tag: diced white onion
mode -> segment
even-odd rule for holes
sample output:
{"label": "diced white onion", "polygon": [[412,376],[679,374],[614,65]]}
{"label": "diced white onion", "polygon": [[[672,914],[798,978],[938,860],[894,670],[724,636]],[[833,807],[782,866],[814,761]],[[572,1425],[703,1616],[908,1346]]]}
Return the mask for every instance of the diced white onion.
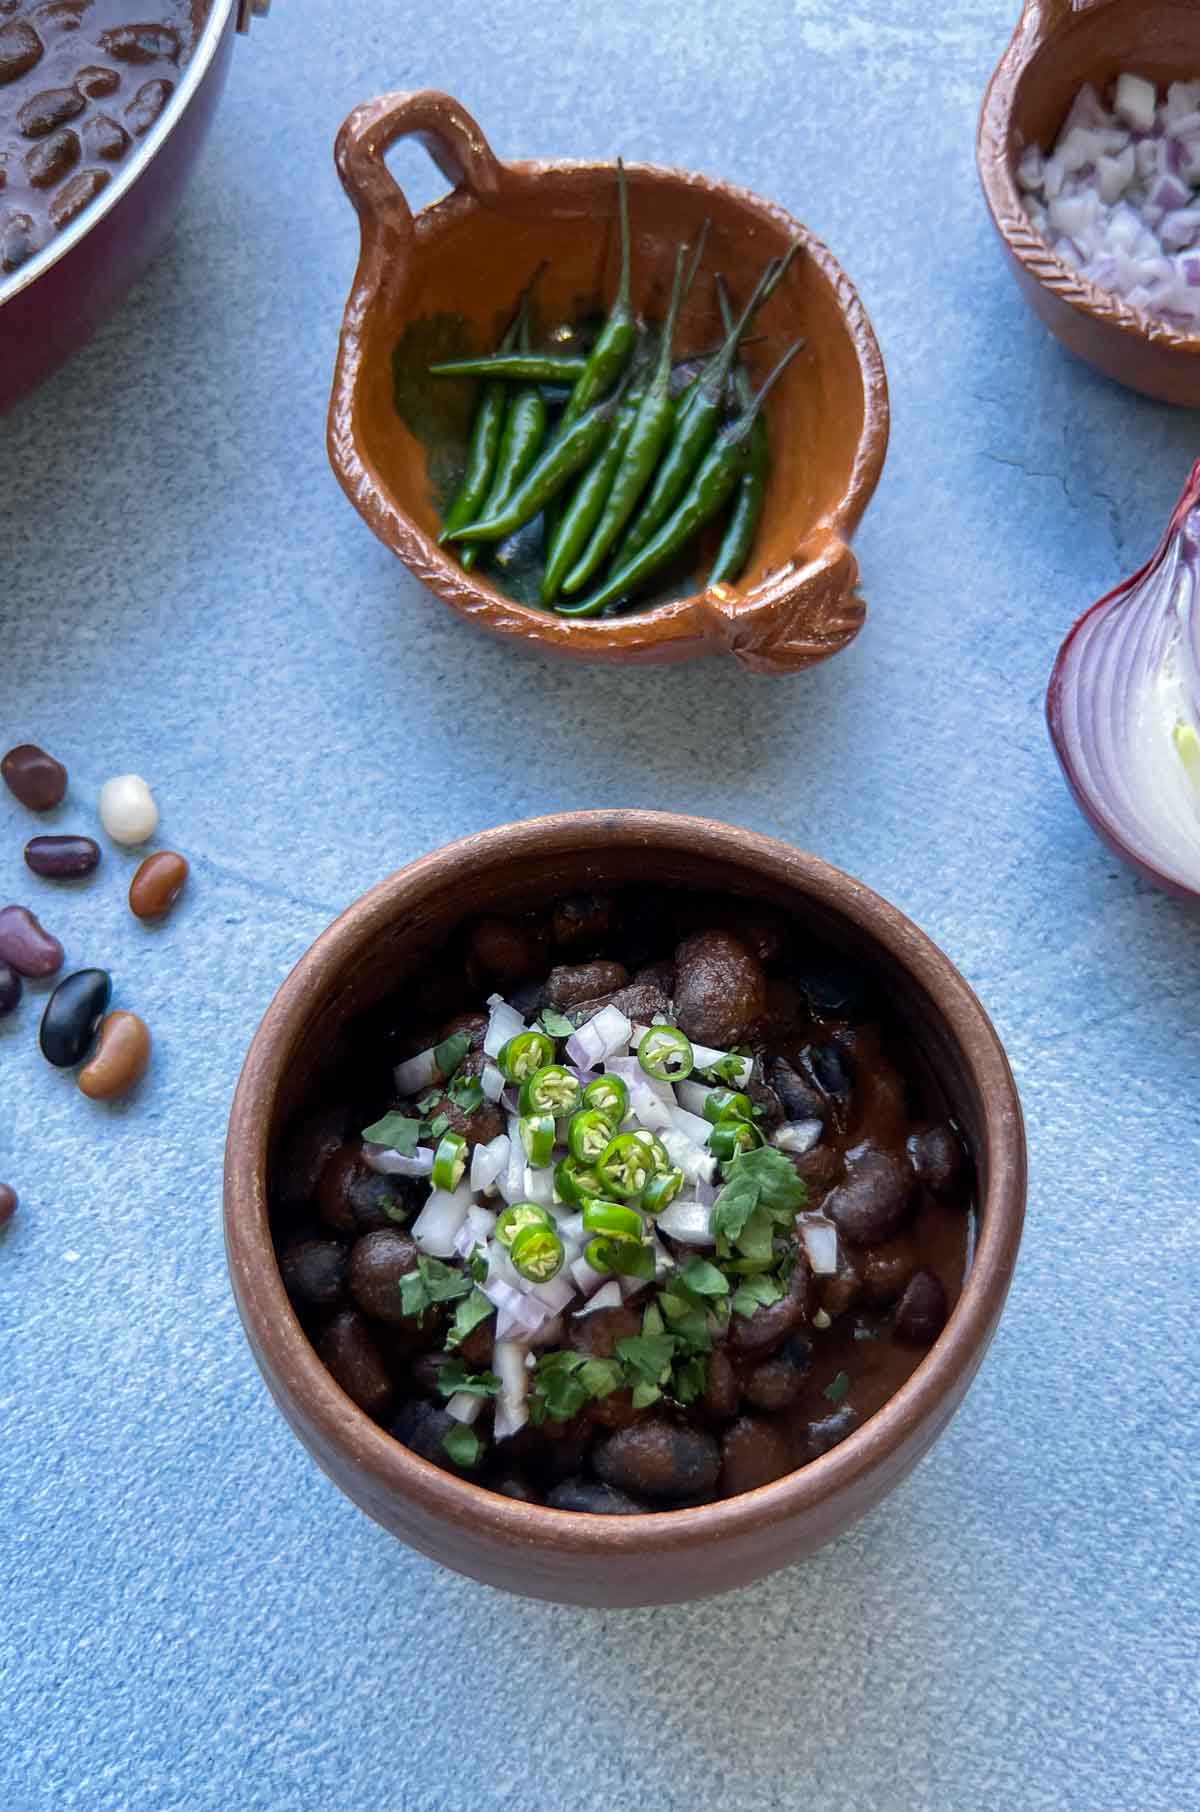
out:
{"label": "diced white onion", "polygon": [[735,1086],[742,1087],[749,1081],[753,1070],[753,1057],[736,1056],[728,1052],[693,1043],[694,1070],[705,1072],[711,1071],[715,1065],[729,1063],[734,1066]]}
{"label": "diced white onion", "polygon": [[510,1141],[507,1135],[501,1134],[488,1143],[475,1146],[472,1155],[470,1174],[470,1186],[475,1193],[486,1193],[492,1190],[507,1167],[510,1150]]}
{"label": "diced white onion", "polygon": [[803,1241],[812,1271],[817,1275],[834,1275],[838,1267],[838,1239],[837,1230],[833,1223],[818,1217],[804,1219],[801,1229]]}
{"label": "diced white onion", "polygon": [[778,1150],[802,1156],[819,1143],[824,1131],[823,1122],[817,1118],[786,1123],[773,1133],[771,1142]]}
{"label": "diced white onion", "polygon": [[627,1017],[611,1004],[604,1007],[575,1031],[566,1043],[566,1054],[570,1062],[582,1068],[595,1069],[602,1061],[627,1045],[631,1034],[631,1024]]}
{"label": "diced white onion", "polygon": [[505,1085],[505,1079],[502,1072],[493,1064],[485,1064],[480,1079],[480,1084],[485,1099],[494,1104],[500,1101]]}
{"label": "diced white onion", "polygon": [[697,1116],[702,1117],[705,1103],[714,1090],[713,1086],[687,1079],[674,1084],[677,1101],[680,1107]]}
{"label": "diced white onion", "polygon": [[498,994],[488,997],[489,1021],[483,1044],[484,1054],[494,1059],[506,1043],[525,1030],[525,1022],[522,1016]]}
{"label": "diced white onion", "polygon": [[681,1170],[686,1181],[696,1183],[712,1181],[716,1166],[716,1159],[708,1148],[697,1144],[673,1126],[662,1131],[661,1138],[673,1165]]}
{"label": "diced white onion", "polygon": [[493,1353],[493,1368],[501,1383],[501,1390],[495,1402],[494,1434],[497,1441],[514,1435],[528,1421],[526,1352],[522,1346],[509,1340],[496,1339]]}
{"label": "diced white onion", "polygon": [[547,1308],[551,1314],[557,1314],[571,1302],[577,1293],[574,1282],[565,1271],[561,1271],[556,1277],[545,1283],[532,1285],[528,1293],[533,1296]]}
{"label": "diced white onion", "polygon": [[716,1242],[711,1226],[711,1208],[697,1201],[678,1198],[656,1217],[656,1224],[664,1234],[682,1243],[711,1248]]}
{"label": "diced white onion", "polygon": [[580,1290],[585,1296],[589,1296],[595,1290],[609,1277],[610,1273],[595,1269],[584,1256],[572,1262],[570,1266],[571,1274]]}
{"label": "diced white onion", "polygon": [[428,1087],[440,1078],[435,1059],[435,1049],[430,1047],[395,1067],[394,1078],[398,1092],[404,1096],[415,1094]]}
{"label": "diced white onion", "polygon": [[453,1193],[437,1190],[432,1191],[411,1229],[413,1238],[422,1251],[431,1256],[445,1259],[454,1255],[456,1238],[466,1219],[471,1197],[469,1188],[461,1186]]}
{"label": "diced white onion", "polygon": [[370,1168],[380,1174],[419,1178],[431,1175],[434,1158],[434,1150],[418,1146],[410,1157],[392,1148],[364,1141],[363,1146],[364,1160]]}
{"label": "diced white onion", "polygon": [[620,1307],[623,1300],[620,1286],[615,1278],[595,1289],[590,1299],[576,1309],[573,1317],[577,1319],[598,1310]]}
{"label": "diced white onion", "polygon": [[484,1399],[477,1394],[466,1392],[456,1392],[449,1400],[446,1405],[447,1414],[456,1421],[468,1426],[476,1420],[484,1405]]}

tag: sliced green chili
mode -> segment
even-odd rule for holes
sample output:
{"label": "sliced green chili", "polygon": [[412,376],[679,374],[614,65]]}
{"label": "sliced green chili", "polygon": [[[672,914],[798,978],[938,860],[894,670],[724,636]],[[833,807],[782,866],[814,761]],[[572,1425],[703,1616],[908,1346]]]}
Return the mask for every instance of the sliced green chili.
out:
{"label": "sliced green chili", "polygon": [[435,1151],[431,1174],[433,1187],[449,1192],[457,1188],[465,1169],[468,1155],[467,1139],[454,1132],[447,1132],[441,1139]]}
{"label": "sliced green chili", "polygon": [[645,1224],[641,1215],[637,1210],[620,1203],[602,1200],[588,1205],[583,1210],[584,1231],[620,1241],[641,1241],[645,1234]]}
{"label": "sliced green chili", "polygon": [[656,1265],[654,1249],[648,1244],[597,1237],[588,1243],[584,1255],[588,1263],[597,1271],[610,1271],[648,1281],[654,1277]]}
{"label": "sliced green chili", "polygon": [[593,1166],[584,1164],[574,1157],[569,1157],[559,1161],[554,1170],[554,1186],[560,1198],[570,1205],[581,1206],[590,1200],[601,1197],[604,1193],[604,1185]]}
{"label": "sliced green chili", "polygon": [[539,383],[573,385],[583,376],[588,360],[580,355],[516,352],[510,350],[491,355],[439,363],[429,367],[430,374],[439,376],[478,377],[496,380],[513,380]]}
{"label": "sliced green chili", "polygon": [[498,1054],[496,1063],[509,1083],[522,1083],[539,1069],[551,1064],[554,1054],[553,1041],[542,1032],[526,1031],[507,1041]]}
{"label": "sliced green chili", "polygon": [[572,1114],[578,1106],[581,1098],[580,1084],[570,1070],[559,1064],[549,1064],[538,1069],[521,1084],[519,1106],[522,1114],[550,1114],[556,1116]]}
{"label": "sliced green chili", "polygon": [[501,1211],[495,1226],[495,1237],[506,1249],[511,1247],[518,1234],[527,1228],[535,1225],[552,1226],[552,1220],[547,1211],[538,1204],[531,1202],[517,1202]]}
{"label": "sliced green chili", "polygon": [[663,1143],[656,1134],[646,1128],[638,1128],[630,1135],[644,1147],[653,1174],[661,1174],[670,1169],[670,1158]]}
{"label": "sliced green chili", "polygon": [[562,1239],[550,1225],[529,1225],[520,1231],[513,1240],[510,1250],[512,1265],[526,1279],[536,1283],[550,1282],[563,1267],[565,1255]]}
{"label": "sliced green chili", "polygon": [[649,1179],[640,1199],[640,1205],[648,1214],[657,1215],[679,1196],[684,1180],[682,1171],[675,1166],[665,1171],[658,1172]]}
{"label": "sliced green chili", "polygon": [[586,1109],[573,1115],[568,1128],[568,1146],[570,1155],[582,1165],[591,1166],[595,1164],[607,1148],[613,1137],[613,1124],[605,1114],[595,1109]]}
{"label": "sliced green chili", "polygon": [[534,1113],[519,1117],[518,1124],[519,1137],[529,1165],[535,1168],[543,1168],[552,1164],[556,1133],[554,1114]]}
{"label": "sliced green chili", "polygon": [[727,1162],[764,1143],[763,1136],[751,1122],[731,1119],[716,1124],[709,1135],[708,1146],[721,1163]]}
{"label": "sliced green chili", "polygon": [[703,1118],[715,1124],[728,1119],[750,1120],[753,1112],[752,1102],[746,1094],[724,1087],[718,1087],[710,1091],[703,1104]]}
{"label": "sliced green chili", "polygon": [[628,1112],[628,1089],[623,1079],[617,1076],[606,1075],[595,1079],[583,1090],[583,1105],[604,1115],[615,1129]]}
{"label": "sliced green chili", "polygon": [[651,1153],[635,1133],[619,1135],[610,1142],[596,1166],[600,1179],[608,1191],[621,1198],[639,1197],[656,1168]]}
{"label": "sliced green chili", "polygon": [[640,1041],[637,1050],[638,1061],[643,1071],[657,1080],[671,1082],[683,1080],[691,1074],[694,1062],[691,1042],[683,1032],[670,1025],[657,1025],[649,1028]]}

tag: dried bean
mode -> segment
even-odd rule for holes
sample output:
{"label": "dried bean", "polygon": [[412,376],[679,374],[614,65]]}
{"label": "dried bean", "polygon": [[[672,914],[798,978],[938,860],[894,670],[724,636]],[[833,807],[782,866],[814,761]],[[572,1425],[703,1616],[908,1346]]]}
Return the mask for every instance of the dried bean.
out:
{"label": "dried bean", "polygon": [[843,1403],[830,1414],[810,1423],[807,1433],[807,1452],[809,1458],[815,1458],[827,1452],[847,1438],[859,1424],[861,1419],[858,1412],[848,1403]]}
{"label": "dried bean", "polygon": [[727,932],[714,930],[693,934],[681,943],[676,953],[675,1006],[680,1028],[691,1038],[709,1046],[726,1047],[742,1040],[763,1012],[766,1000],[765,976],[759,959],[743,942]]}
{"label": "dried bean", "polygon": [[707,1356],[703,1403],[710,1414],[720,1420],[731,1420],[737,1413],[739,1394],[737,1377],[731,1360],[723,1348],[718,1347]]}
{"label": "dried bean", "polygon": [[46,1060],[57,1067],[67,1068],[79,1063],[87,1053],[107,1008],[111,993],[111,977],[101,969],[86,969],[74,973],[59,983],[47,1002],[42,1018],[39,1036],[40,1047]]}
{"label": "dried bean", "polygon": [[775,1356],[756,1365],[747,1374],[744,1392],[747,1401],[757,1408],[768,1411],[779,1411],[792,1405],[800,1396],[805,1375],[811,1367],[812,1348],[807,1340],[797,1336],[789,1339]]}
{"label": "dried bean", "polygon": [[769,1483],[793,1470],[796,1464],[796,1456],[783,1430],[756,1416],[747,1415],[738,1418],[724,1434],[721,1449],[722,1470],[721,1478],[722,1496],[734,1496]]}
{"label": "dried bean", "polygon": [[348,1310],[340,1313],[330,1322],[317,1345],[318,1355],[342,1390],[361,1408],[369,1414],[381,1414],[391,1400],[392,1382],[383,1359],[364,1319],[357,1311]]}
{"label": "dried bean", "polygon": [[135,916],[143,920],[155,919],[168,913],[180,897],[189,875],[189,866],[185,858],[173,851],[159,851],[145,858],[136,871],[129,888],[129,906]]}
{"label": "dried bean", "polygon": [[6,1184],[0,1184],[0,1227],[4,1227],[12,1218],[18,1205],[18,1197],[12,1187]]}
{"label": "dried bean", "polygon": [[103,51],[118,61],[133,65],[146,64],[159,60],[178,61],[181,47],[178,34],[168,26],[151,23],[138,23],[112,29],[100,34],[99,43]]}
{"label": "dried bean", "polygon": [[898,1338],[918,1344],[930,1344],[945,1326],[948,1311],[946,1293],[938,1277],[930,1271],[922,1270],[913,1276],[896,1310],[894,1329]]}
{"label": "dried bean", "polygon": [[18,111],[17,120],[22,133],[29,138],[41,138],[78,116],[86,105],[85,97],[73,86],[41,91],[26,101]]}
{"label": "dried bean", "polygon": [[335,1148],[321,1169],[315,1199],[318,1217],[324,1226],[337,1233],[362,1234],[390,1229],[396,1225],[391,1214],[403,1209],[409,1199],[403,1179],[386,1177],[373,1171],[364,1160],[360,1141],[350,1141]]}
{"label": "dried bean", "polygon": [[401,1278],[417,1269],[419,1253],[414,1242],[396,1229],[384,1229],[363,1235],[352,1248],[349,1263],[349,1288],[359,1307],[374,1319],[396,1324],[406,1321],[400,1287]]}
{"label": "dried bean", "polygon": [[0,271],[11,272],[24,264],[38,249],[32,217],[25,212],[12,212],[0,224]]}
{"label": "dried bean", "polygon": [[966,1169],[966,1156],[961,1142],[949,1124],[941,1123],[918,1128],[908,1138],[906,1147],[909,1158],[922,1185],[940,1200],[952,1199],[960,1193]]}
{"label": "dried bean", "polygon": [[153,835],[158,823],[159,813],[150,790],[144,779],[135,774],[125,774],[108,779],[100,789],[98,808],[103,827],[112,841],[127,847],[139,845]]}
{"label": "dried bean", "polygon": [[0,960],[0,1017],[4,1017],[15,1009],[19,1002],[23,991],[23,985],[20,974],[6,962]]}
{"label": "dried bean", "polygon": [[573,1351],[588,1353],[592,1357],[613,1358],[617,1340],[637,1336],[641,1331],[641,1317],[627,1305],[597,1310],[584,1314],[571,1316],[568,1321],[567,1343]]}
{"label": "dried bean", "polygon": [[689,1426],[655,1418],[615,1434],[598,1444],[593,1454],[593,1466],[603,1482],[619,1490],[635,1492],[655,1500],[670,1502],[700,1496],[713,1490],[720,1468],[720,1451],[713,1437]]}
{"label": "dried bean", "polygon": [[108,171],[84,170],[69,180],[58,192],[50,203],[49,212],[51,220],[57,230],[61,230],[90,204],[112,179]]}
{"label": "dried bean", "polygon": [[914,1241],[906,1235],[902,1235],[867,1248],[857,1255],[856,1265],[861,1277],[866,1302],[874,1307],[885,1307],[899,1298],[917,1273],[920,1262]]}
{"label": "dried bean", "polygon": [[11,748],[0,760],[0,775],[14,796],[29,809],[40,812],[58,805],[66,793],[68,777],[66,768],[37,745],[25,744]]}
{"label": "dried bean", "polygon": [[43,54],[42,42],[36,31],[26,20],[12,20],[0,30],[0,86],[15,81],[35,67]]}
{"label": "dried bean", "polygon": [[647,1506],[623,1492],[603,1483],[579,1478],[568,1478],[558,1485],[547,1495],[547,1506],[560,1510],[602,1515],[630,1515],[647,1513]]}
{"label": "dried bean", "polygon": [[282,1143],[277,1164],[278,1194],[283,1208],[294,1211],[305,1205],[316,1189],[326,1165],[342,1144],[350,1124],[350,1115],[346,1107],[328,1107],[291,1128]]}
{"label": "dried bean", "polygon": [[100,1025],[95,1051],[77,1076],[77,1085],[86,1096],[98,1100],[115,1099],[125,1094],[140,1080],[148,1065],[151,1051],[151,1040],[147,1027],[138,1015],[123,1009],[106,1014]]}
{"label": "dried bean", "polygon": [[298,1307],[313,1308],[334,1308],[341,1301],[345,1290],[347,1259],[344,1247],[333,1241],[310,1239],[291,1246],[281,1254],[279,1262],[282,1280],[290,1300]]}
{"label": "dried bean", "polygon": [[144,135],[160,116],[173,91],[174,83],[165,79],[154,79],[142,85],[124,111],[124,117],[135,137]]}
{"label": "dried bean", "polygon": [[53,879],[76,878],[93,872],[100,860],[101,851],[95,841],[82,835],[63,835],[59,836],[40,836],[32,839],[25,845],[24,859],[31,871],[43,878]]}
{"label": "dried bean", "polygon": [[71,32],[80,28],[84,14],[92,4],[92,0],[44,0],[43,4],[35,9],[33,16],[45,26],[56,27],[61,32]]}
{"label": "dried bean", "polygon": [[864,1145],[846,1154],[846,1179],[830,1191],[823,1204],[823,1211],[851,1243],[861,1245],[874,1244],[887,1239],[897,1232],[907,1212],[916,1180],[907,1159]]}
{"label": "dried bean", "polygon": [[101,66],[89,65],[82,68],[76,76],[76,84],[89,98],[102,98],[116,91],[120,85],[121,78],[118,72]]}
{"label": "dried bean", "polygon": [[46,932],[32,912],[20,905],[10,905],[0,910],[0,959],[24,976],[36,979],[44,979],[54,974],[61,968],[64,958],[63,947],[59,941]]}
{"label": "dried bean", "polygon": [[71,128],[63,128],[33,147],[24,157],[24,164],[30,185],[40,189],[54,187],[63,179],[79,160],[81,153],[80,140]]}
{"label": "dried bean", "polygon": [[539,930],[530,924],[517,922],[499,917],[485,917],[478,921],[471,935],[470,954],[488,974],[502,980],[514,980],[531,973],[537,968],[543,941]]}

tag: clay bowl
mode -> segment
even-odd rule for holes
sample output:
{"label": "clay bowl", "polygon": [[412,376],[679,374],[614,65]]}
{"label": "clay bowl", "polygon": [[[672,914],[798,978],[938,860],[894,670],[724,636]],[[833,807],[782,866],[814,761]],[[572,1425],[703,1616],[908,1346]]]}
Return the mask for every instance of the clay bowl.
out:
{"label": "clay bowl", "polygon": [[270,0],[191,0],[196,43],[163,114],[118,167],[107,187],[80,215],[9,276],[0,275],[0,411],[33,388],[83,344],[120,303],[157,250],[169,226],[209,128],[225,83],[235,30],[247,30],[252,13],[265,13]]}
{"label": "clay bowl", "polygon": [[[738,1587],[806,1556],[845,1531],[892,1490],[931,1446],[961,1401],[995,1331],[1012,1275],[1022,1223],[1026,1173],[1021,1111],[1009,1066],[983,1009],[949,960],[896,909],[838,870],[785,844],[710,821],[651,812],[613,811],[561,815],[484,831],[424,857],[377,885],[339,917],[296,966],[277,994],[251,1044],[235,1097],[225,1153],[225,1234],[234,1295],[254,1354],[282,1414],[322,1468],[361,1508],[400,1539],[448,1567],[502,1589],[559,1602],[612,1606],[683,1601]],[[281,1285],[267,1221],[272,1168],[281,1130],[354,1044],[356,1020],[428,961],[456,925],[482,911],[528,909],[570,890],[633,882],[734,895],[775,906],[870,969],[921,1052],[969,1143],[977,1173],[980,1208],[972,1269],[946,1329],[905,1386],[845,1442],[794,1475],[712,1506],[626,1518],[573,1514],[514,1501],[464,1482],[419,1458],[380,1429],[341,1392],[304,1336]]]}
{"label": "clay bowl", "polygon": [[[663,316],[677,244],[711,221],[708,255],[680,328],[680,354],[699,351],[721,338],[710,274],[721,270],[736,296],[748,296],[766,260],[798,239],[803,249],[756,324],[764,339],[750,351],[760,377],[792,340],[803,335],[807,346],[778,388],[768,409],[774,473],[758,545],[738,587],[717,587],[619,619],[575,622],[514,602],[480,574],[465,574],[451,554],[435,545],[440,520],[431,491],[428,460],[446,451],[415,439],[393,405],[392,352],[405,329],[429,317],[460,316],[477,350],[492,346],[517,294],[543,258],[549,262],[535,294],[544,322],[569,320],[606,305],[617,287],[616,179],[614,164],[500,162],[465,109],[444,94],[389,94],[354,110],[337,135],[336,158],[341,180],[361,219],[361,252],[343,322],[328,423],[329,457],[345,492],[375,533],[427,586],[469,622],[548,652],[588,660],[676,661],[729,650],[756,672],[794,672],[836,653],[859,631],[866,607],[855,591],[858,569],[847,543],[878,481],[888,437],[887,389],[877,342],[857,294],[826,248],[782,209],[699,175],[634,164],[628,168],[636,307]],[[383,162],[388,147],[409,134],[418,136],[455,188],[415,218]]]}
{"label": "clay bowl", "polygon": [[1200,14],[1193,0],[1027,0],[1016,32],[992,79],[983,104],[978,135],[978,166],[987,203],[1026,301],[1066,348],[1115,380],[1155,399],[1186,406],[1200,406],[1200,336],[1146,317],[1096,287],[1054,255],[1028,224],[1015,178],[1016,166],[1024,146],[1052,144],[1080,87],[1090,81],[1102,90],[1127,68],[1161,84],[1200,75]]}

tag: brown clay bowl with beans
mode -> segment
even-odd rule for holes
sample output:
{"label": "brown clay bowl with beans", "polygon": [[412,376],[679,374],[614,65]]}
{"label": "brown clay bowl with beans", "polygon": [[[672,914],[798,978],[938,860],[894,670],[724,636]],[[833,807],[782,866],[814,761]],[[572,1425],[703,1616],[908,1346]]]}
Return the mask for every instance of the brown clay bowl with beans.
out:
{"label": "brown clay bowl with beans", "polygon": [[1132,70],[1160,85],[1200,77],[1200,14],[1192,0],[1026,0],[1016,31],[988,86],[979,121],[977,159],[986,202],[1020,288],[1032,310],[1069,351],[1121,384],[1156,399],[1189,407],[1200,406],[1200,334],[1149,316],[1093,284],[1055,254],[1029,222],[1017,182],[1017,164],[1027,145],[1052,146],[1078,92],[1090,82],[1102,93],[1122,71]]}
{"label": "brown clay bowl with beans", "polygon": [[[378,537],[445,603],[477,627],[548,653],[583,660],[669,662],[728,652],[756,673],[797,672],[839,651],[859,632],[865,611],[849,541],[879,480],[888,438],[887,384],[877,343],[859,296],[828,250],[786,212],[741,190],[690,172],[627,165],[635,310],[662,320],[677,247],[711,224],[703,265],[680,318],[677,345],[695,355],[721,341],[723,330],[712,278],[719,271],[737,297],[750,295],[767,260],[798,246],[798,254],[756,321],[757,344],[748,353],[759,381],[788,345],[805,341],[766,407],[772,466],[764,512],[749,563],[736,585],[719,585],[619,617],[573,620],[517,601],[441,546],[432,474],[463,450],[436,422],[418,436],[415,406],[404,420],[395,403],[398,347],[427,344],[437,358],[440,332],[455,324],[477,348],[495,345],[498,325],[539,264],[535,303],[545,322],[578,321],[614,293],[618,258],[616,165],[499,161],[471,116],[447,95],[425,92],[387,95],[355,109],[337,135],[336,157],[341,180],[360,217],[361,250],[341,332],[328,425],[329,459],[348,497]],[[414,216],[383,160],[390,145],[416,135],[454,186],[451,194]]]}
{"label": "brown clay bowl with beans", "polygon": [[82,344],[119,303],[159,246],[207,132],[225,81],[235,28],[246,30],[252,12],[266,12],[268,0],[0,0],[0,411],[36,385]]}
{"label": "brown clay bowl with beans", "polygon": [[[384,1528],[436,1561],[494,1586],[553,1601],[611,1606],[682,1601],[734,1588],[814,1552],[876,1506],[921,1458],[960,1404],[996,1329],[1017,1255],[1027,1175],[1020,1107],[1006,1059],[983,1009],[948,959],[891,905],[819,859],[740,829],[668,814],[619,811],[561,815],[484,832],[422,858],[375,887],[332,924],[287,978],[253,1040],[237,1090],[226,1147],[225,1228],[232,1287],[253,1352],[282,1414],[326,1473]],[[657,1255],[647,1273],[589,1247],[556,1277],[562,1296],[504,1295],[479,1248],[441,1243],[445,1208],[488,1231],[496,1278],[530,1276],[520,1243],[547,1241],[529,1201],[518,1205],[519,1236],[499,1255],[512,1177],[487,1207],[461,1207],[514,1104],[521,1023],[562,1039],[559,1069],[585,1062],[630,1078],[628,1130],[659,1096],[692,1105],[676,1123],[716,1147],[728,1089],[646,1082],[644,1038],[687,1043],[697,1066],[727,1057],[742,1105],[711,1216],[749,1176],[786,1175],[784,1225],[804,1205],[764,1262],[751,1262],[745,1228],[694,1249],[696,1204],[673,1198],[644,1236]],[[383,1149],[409,1112],[407,1127],[470,1159],[470,1177],[412,1178],[419,1159]],[[737,1293],[701,1317],[692,1348],[673,1319],[683,1296],[720,1287]],[[572,1252],[571,1194],[558,1166],[542,1219]],[[522,1120],[517,1192],[541,1189]],[[637,1059],[591,1049],[602,1027],[634,1040]],[[601,1378],[675,1352],[676,1370]],[[629,1217],[629,1202],[595,1204],[609,1228]],[[502,1427],[514,1387],[531,1412]],[[504,1354],[528,1347],[516,1385]],[[447,1402],[446,1365],[468,1381]],[[456,1250],[482,1286],[455,1279]]]}

